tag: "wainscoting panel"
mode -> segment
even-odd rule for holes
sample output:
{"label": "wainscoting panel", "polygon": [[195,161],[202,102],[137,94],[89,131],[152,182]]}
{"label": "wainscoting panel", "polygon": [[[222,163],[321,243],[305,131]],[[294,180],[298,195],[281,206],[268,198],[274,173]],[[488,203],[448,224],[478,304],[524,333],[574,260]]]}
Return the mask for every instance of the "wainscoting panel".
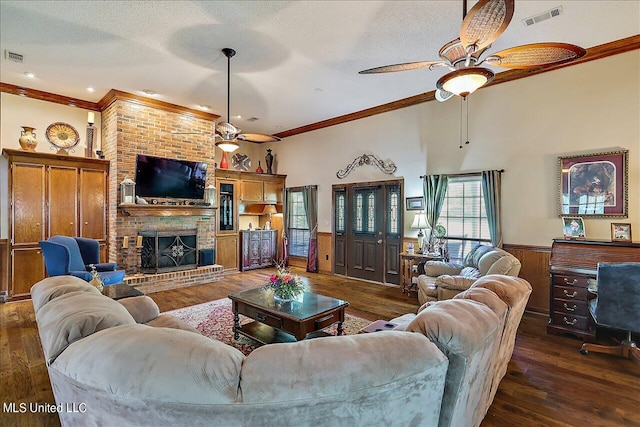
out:
{"label": "wainscoting panel", "polygon": [[527,305],[527,311],[549,314],[549,260],[551,251],[550,247],[531,246],[525,245],[505,244],[503,248],[512,254],[521,261],[522,265],[519,277],[522,277],[530,283],[533,289]]}
{"label": "wainscoting panel", "polygon": [[329,232],[318,232],[317,236],[318,238],[318,255],[319,259],[318,266],[320,273],[328,274],[332,274],[333,257],[332,242],[332,234]]}

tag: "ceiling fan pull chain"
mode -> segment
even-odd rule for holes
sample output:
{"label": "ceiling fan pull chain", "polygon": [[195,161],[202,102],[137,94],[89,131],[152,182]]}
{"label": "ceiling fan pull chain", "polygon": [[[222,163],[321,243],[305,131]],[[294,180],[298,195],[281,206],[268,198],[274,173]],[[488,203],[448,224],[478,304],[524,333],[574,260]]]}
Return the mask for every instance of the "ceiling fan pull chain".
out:
{"label": "ceiling fan pull chain", "polygon": [[465,98],[461,97],[460,106],[460,132],[459,145],[459,149],[463,149],[463,125],[464,127],[463,120],[463,105],[464,99]]}
{"label": "ceiling fan pull chain", "polygon": [[466,111],[466,138],[465,144],[468,145],[469,143],[469,104],[468,95],[467,97],[463,97],[463,102],[465,103]]}

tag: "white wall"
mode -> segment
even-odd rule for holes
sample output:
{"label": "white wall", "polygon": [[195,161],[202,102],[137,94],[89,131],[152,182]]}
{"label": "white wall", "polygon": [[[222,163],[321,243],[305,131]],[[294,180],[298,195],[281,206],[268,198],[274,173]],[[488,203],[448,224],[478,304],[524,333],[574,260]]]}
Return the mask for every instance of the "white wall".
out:
{"label": "white wall", "polygon": [[[503,168],[503,230],[505,243],[550,246],[552,238],[561,236],[561,222],[557,213],[559,156],[629,149],[629,218],[586,219],[585,224],[588,238],[610,240],[610,222],[630,222],[636,236],[640,235],[640,50],[602,59],[479,90],[469,98],[469,145],[459,150],[460,118],[460,99],[455,97],[444,103],[431,102],[287,138],[278,144],[271,144],[278,159],[278,173],[287,174],[287,186],[317,184],[319,201],[319,232],[331,232],[331,185],[337,183],[382,180],[391,178],[371,166],[356,168],[344,181],[336,178],[336,172],[364,153],[374,154],[379,158],[392,161],[399,167],[393,177],[402,177],[405,181],[405,197],[422,195],[422,183],[418,177],[423,174],[468,172]],[[416,236],[416,231],[409,228],[414,212],[409,212],[405,217],[405,236]],[[372,89],[383,87],[373,82]]]}
{"label": "white wall", "polygon": [[[51,149],[52,145],[46,140],[45,133],[47,128],[51,123],[60,122],[69,124],[75,128],[79,134],[80,140],[79,144],[74,148],[75,152],[70,153],[71,156],[85,157],[87,116],[88,110],[6,93],[0,93],[0,149],[21,149],[19,142],[22,130],[21,126],[27,126],[34,127],[38,143],[35,152],[55,154],[57,150]],[[0,238],[8,238],[8,203],[7,162],[4,156],[0,162]],[[101,137],[101,118],[99,112],[95,112],[95,119],[94,150],[99,148]]]}

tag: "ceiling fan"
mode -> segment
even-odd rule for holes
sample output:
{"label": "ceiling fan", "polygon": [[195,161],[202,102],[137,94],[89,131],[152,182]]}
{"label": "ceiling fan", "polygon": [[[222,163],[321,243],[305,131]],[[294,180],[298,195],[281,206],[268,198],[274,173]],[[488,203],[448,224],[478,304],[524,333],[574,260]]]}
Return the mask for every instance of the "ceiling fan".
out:
{"label": "ceiling fan", "polygon": [[435,97],[439,101],[444,101],[456,94],[464,98],[479,88],[493,80],[494,74],[490,69],[479,66],[485,63],[503,68],[528,69],[556,65],[572,61],[586,55],[586,50],[573,44],[549,42],[517,46],[491,54],[482,59],[482,55],[490,48],[492,43],[505,31],[514,14],[514,0],[479,0],[467,14],[467,0],[463,0],[463,20],[460,31],[460,37],[444,45],[439,52],[441,60],[404,63],[377,67],[360,71],[359,74],[370,74],[403,71],[427,68],[431,70],[442,67],[452,70],[437,81]]}
{"label": "ceiling fan", "polygon": [[[230,121],[230,60],[237,52],[231,48],[223,48],[222,51],[227,58],[227,122],[216,122],[214,137],[221,139],[214,144],[225,152],[232,152],[241,147],[238,140],[256,143],[276,142],[282,140],[278,137],[259,133],[241,133],[241,129],[235,127]],[[175,134],[193,134],[193,132],[175,132]]]}

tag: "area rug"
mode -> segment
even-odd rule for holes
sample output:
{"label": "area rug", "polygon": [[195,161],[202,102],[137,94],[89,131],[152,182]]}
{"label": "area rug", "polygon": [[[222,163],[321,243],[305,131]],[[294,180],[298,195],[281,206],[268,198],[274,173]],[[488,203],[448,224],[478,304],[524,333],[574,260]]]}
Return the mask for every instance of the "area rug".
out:
{"label": "area rug", "polygon": [[[238,340],[234,340],[232,328],[234,322],[234,318],[231,306],[231,300],[227,298],[217,300],[181,309],[169,311],[163,314],[170,314],[179,318],[200,331],[204,336],[218,340],[236,348],[246,355],[247,355],[260,345],[255,341],[241,335]],[[343,322],[344,335],[350,335],[355,334],[362,328],[371,323],[372,321],[351,315],[346,314],[344,324]],[[335,324],[323,331],[333,335],[337,335],[337,325]],[[240,324],[246,324],[253,320],[241,315],[240,318]]]}

